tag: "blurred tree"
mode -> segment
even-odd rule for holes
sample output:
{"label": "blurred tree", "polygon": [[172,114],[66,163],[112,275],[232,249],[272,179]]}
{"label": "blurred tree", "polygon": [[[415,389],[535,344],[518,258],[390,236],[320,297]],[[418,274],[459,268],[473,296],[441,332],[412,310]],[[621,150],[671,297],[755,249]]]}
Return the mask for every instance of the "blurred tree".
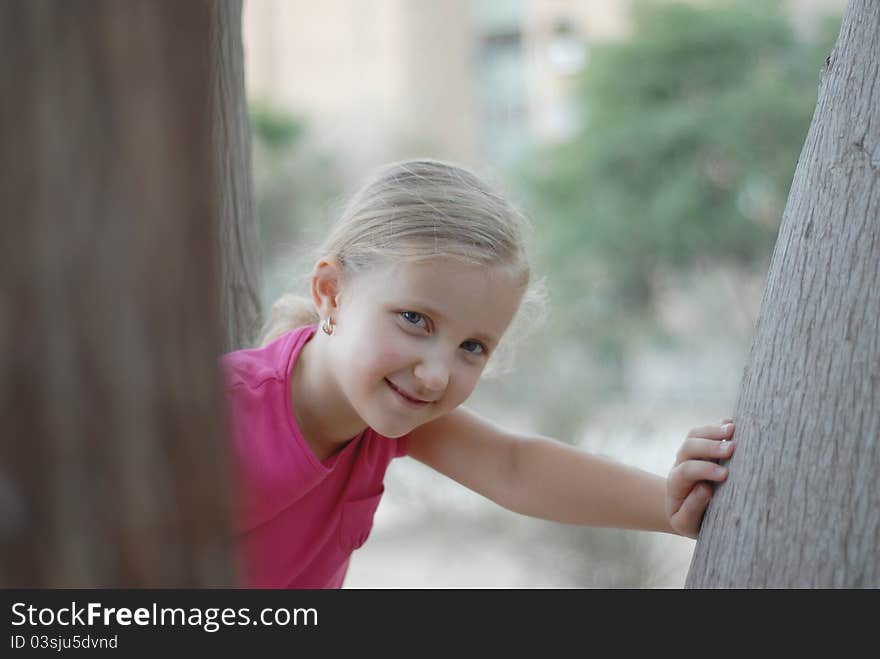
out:
{"label": "blurred tree", "polygon": [[539,218],[543,268],[561,288],[568,303],[558,311],[563,325],[577,327],[610,357],[620,358],[631,328],[650,317],[657,273],[686,270],[701,259],[764,267],[814,102],[818,72],[839,23],[832,20],[817,40],[799,39],[776,2],[742,2],[693,5],[642,2],[634,8],[634,35],[623,41],[595,47],[578,89],[582,128],[569,142],[532,153],[525,175],[532,212]]}
{"label": "blurred tree", "polygon": [[772,260],[749,363],[736,408],[738,450],[730,465],[730,477],[719,489],[706,515],[687,581],[688,587],[880,588],[878,545],[880,534],[880,442],[880,217],[880,4],[871,0],[850,0],[837,43],[826,62],[814,117],[798,164]]}
{"label": "blurred tree", "polygon": [[228,351],[251,345],[256,336],[261,318],[259,283],[261,276],[261,257],[259,249],[257,220],[254,207],[250,127],[245,89],[242,32],[242,0],[215,0],[212,6],[211,38],[212,90],[213,97],[212,138],[216,150],[215,179],[218,183],[219,218],[219,238],[220,308],[223,315],[225,333],[223,350]]}
{"label": "blurred tree", "polygon": [[[0,587],[188,587],[234,585],[235,575],[229,510],[228,465],[223,432],[217,359],[222,343],[216,272],[217,211],[221,208],[218,151],[212,133],[212,98],[234,99],[235,93],[212,96],[210,33],[218,3],[151,0],[69,3],[50,0],[9,0],[0,4],[0,40],[4,70],[0,100],[0,156],[3,162],[0,190],[6,220],[0,248],[0,335],[4,344],[0,398],[3,438],[0,444]],[[220,29],[238,29],[220,18]],[[237,0],[225,8],[241,11]]]}

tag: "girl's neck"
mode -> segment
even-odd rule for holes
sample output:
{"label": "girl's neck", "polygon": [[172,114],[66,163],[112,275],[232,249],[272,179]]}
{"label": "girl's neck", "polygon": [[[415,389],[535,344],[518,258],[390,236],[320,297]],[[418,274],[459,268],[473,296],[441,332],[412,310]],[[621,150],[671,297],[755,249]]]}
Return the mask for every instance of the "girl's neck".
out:
{"label": "girl's neck", "polygon": [[305,440],[319,461],[323,461],[343,448],[366,427],[363,422],[350,407],[333,377],[325,351],[327,346],[318,329],[315,335],[304,344],[294,364],[290,379],[290,400],[296,421]]}

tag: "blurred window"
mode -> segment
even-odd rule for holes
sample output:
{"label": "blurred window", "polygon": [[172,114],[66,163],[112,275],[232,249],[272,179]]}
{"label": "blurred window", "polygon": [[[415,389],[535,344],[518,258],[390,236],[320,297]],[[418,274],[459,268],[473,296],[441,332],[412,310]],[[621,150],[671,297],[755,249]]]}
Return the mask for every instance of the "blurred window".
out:
{"label": "blurred window", "polygon": [[588,51],[586,43],[582,36],[576,31],[571,21],[565,18],[560,18],[555,22],[552,32],[552,36],[547,51],[547,57],[550,64],[557,73],[563,75],[573,75],[581,72],[585,67],[588,61]]}
{"label": "blurred window", "polygon": [[479,37],[477,81],[480,106],[480,121],[486,155],[490,161],[502,164],[514,160],[521,152],[527,142],[527,104],[521,27],[524,14],[525,4],[523,0],[473,0]]}

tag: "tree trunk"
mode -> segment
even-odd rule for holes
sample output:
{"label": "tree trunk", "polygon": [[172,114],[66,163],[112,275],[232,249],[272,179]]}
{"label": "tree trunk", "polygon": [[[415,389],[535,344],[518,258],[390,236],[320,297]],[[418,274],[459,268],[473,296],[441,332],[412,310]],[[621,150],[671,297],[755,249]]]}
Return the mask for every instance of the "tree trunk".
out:
{"label": "tree trunk", "polygon": [[220,187],[218,191],[219,210],[220,304],[225,333],[223,350],[227,351],[251,346],[259,327],[261,308],[259,294],[260,264],[252,179],[250,126],[245,86],[241,18],[242,0],[216,0],[212,5],[211,39],[213,71],[212,80],[214,105],[213,136],[217,152],[215,177]]}
{"label": "tree trunk", "polygon": [[852,0],[845,14],[839,38],[823,70],[816,110],[796,171],[773,256],[752,349],[735,410],[737,449],[727,482],[719,488],[705,517],[686,584],[690,588],[733,587],[880,587],[880,273],[880,39],[880,2]]}
{"label": "tree trunk", "polygon": [[0,587],[188,587],[234,584],[229,517],[228,468],[217,360],[222,344],[216,290],[217,191],[211,133],[210,27],[214,10],[208,2],[165,0],[65,2],[54,0],[7,0],[0,5],[0,37],[4,58],[0,114],[4,232],[0,250],[0,339],[5,347],[0,380],[3,438],[0,448]]}

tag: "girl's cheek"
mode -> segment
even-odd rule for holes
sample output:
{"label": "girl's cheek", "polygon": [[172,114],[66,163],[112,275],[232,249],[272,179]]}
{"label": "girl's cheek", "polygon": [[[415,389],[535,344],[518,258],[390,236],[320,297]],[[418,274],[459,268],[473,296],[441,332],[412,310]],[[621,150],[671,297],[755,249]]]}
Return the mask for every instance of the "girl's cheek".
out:
{"label": "girl's cheek", "polygon": [[376,358],[376,365],[380,367],[385,367],[398,365],[402,363],[402,356],[400,352],[396,350],[391,349],[385,350],[379,352]]}

